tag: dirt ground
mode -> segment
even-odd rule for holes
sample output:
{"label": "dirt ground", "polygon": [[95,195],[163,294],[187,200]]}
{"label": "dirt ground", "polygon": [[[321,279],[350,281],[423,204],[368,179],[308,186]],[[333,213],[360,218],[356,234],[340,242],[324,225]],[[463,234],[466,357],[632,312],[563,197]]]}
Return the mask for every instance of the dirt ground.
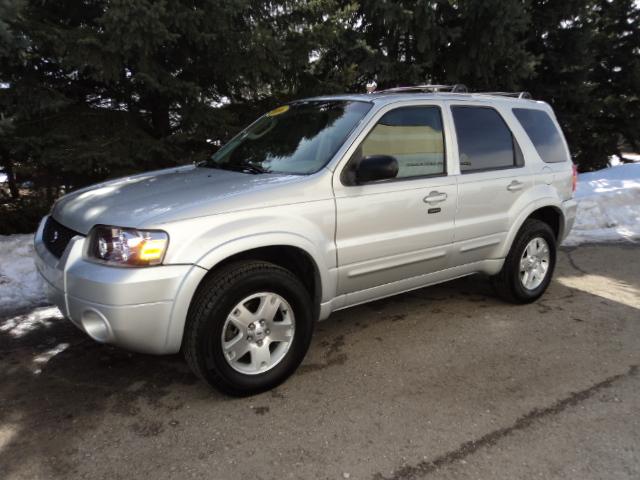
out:
{"label": "dirt ground", "polygon": [[494,297],[484,277],[471,277],[340,312],[318,326],[308,357],[296,375],[275,391],[245,399],[225,398],[194,378],[181,358],[143,356],[92,342],[49,307],[0,318],[0,479],[48,478],[132,479],[204,478],[217,479],[407,479],[411,478],[474,479],[640,479],[640,245],[593,245],[561,250],[555,280],[541,301],[523,307],[506,304]]}

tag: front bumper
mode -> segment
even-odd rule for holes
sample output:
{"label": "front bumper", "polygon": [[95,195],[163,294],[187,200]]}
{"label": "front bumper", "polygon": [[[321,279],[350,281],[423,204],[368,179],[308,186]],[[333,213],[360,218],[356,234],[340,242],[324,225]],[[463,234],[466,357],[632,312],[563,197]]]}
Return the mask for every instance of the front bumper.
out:
{"label": "front bumper", "polygon": [[74,236],[59,259],[46,248],[43,241],[44,218],[35,236],[36,268],[44,280],[46,294],[50,301],[59,307],[65,316],[97,342],[114,344],[133,351],[156,354],[166,354],[179,352],[186,313],[193,294],[206,270],[194,265],[167,265],[137,268],[124,268],[107,266],[87,261],[83,256],[85,237]]}

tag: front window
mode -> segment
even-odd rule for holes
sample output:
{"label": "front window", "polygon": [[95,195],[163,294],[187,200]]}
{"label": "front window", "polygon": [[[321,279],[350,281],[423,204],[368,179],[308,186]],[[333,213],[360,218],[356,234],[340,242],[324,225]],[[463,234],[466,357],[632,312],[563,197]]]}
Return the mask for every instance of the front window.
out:
{"label": "front window", "polygon": [[398,173],[396,178],[407,178],[437,175],[443,175],[445,171],[445,153],[443,128],[440,108],[435,106],[415,106],[398,108],[385,114],[370,132],[355,153],[356,158],[379,155],[386,155],[394,157],[398,163]]}
{"label": "front window", "polygon": [[275,109],[260,118],[234,138],[211,157],[203,166],[255,173],[311,174],[318,171],[329,162],[354,128],[362,119],[372,106],[369,102],[336,100],[312,100],[296,102]]}

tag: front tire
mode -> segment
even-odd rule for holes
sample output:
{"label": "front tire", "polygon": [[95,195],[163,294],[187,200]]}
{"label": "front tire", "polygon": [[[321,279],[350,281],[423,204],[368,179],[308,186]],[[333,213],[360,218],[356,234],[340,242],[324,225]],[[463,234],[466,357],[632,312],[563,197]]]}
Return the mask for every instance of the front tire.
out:
{"label": "front tire", "polygon": [[274,388],[288,378],[297,368],[303,359],[309,347],[314,325],[311,300],[307,291],[299,279],[289,271],[271,263],[259,261],[232,262],[206,278],[197,290],[189,310],[184,336],[183,349],[188,364],[195,373],[211,385],[224,393],[235,396],[251,395]]}
{"label": "front tire", "polygon": [[528,219],[524,223],[517,235],[507,256],[501,270],[492,280],[497,293],[504,299],[510,302],[519,304],[530,303],[538,299],[546,290],[551,280],[556,261],[556,237],[548,224],[536,219]]}

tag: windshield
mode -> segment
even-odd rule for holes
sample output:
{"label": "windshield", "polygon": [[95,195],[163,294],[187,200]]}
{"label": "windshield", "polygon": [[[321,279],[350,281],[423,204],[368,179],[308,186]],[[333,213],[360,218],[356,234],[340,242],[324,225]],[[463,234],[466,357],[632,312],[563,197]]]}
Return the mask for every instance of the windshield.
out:
{"label": "windshield", "polygon": [[309,174],[318,171],[328,163],[353,129],[371,108],[371,104],[367,102],[335,100],[320,100],[296,102],[282,106],[261,117],[220,149],[203,166],[241,171],[249,173],[270,173]]}

